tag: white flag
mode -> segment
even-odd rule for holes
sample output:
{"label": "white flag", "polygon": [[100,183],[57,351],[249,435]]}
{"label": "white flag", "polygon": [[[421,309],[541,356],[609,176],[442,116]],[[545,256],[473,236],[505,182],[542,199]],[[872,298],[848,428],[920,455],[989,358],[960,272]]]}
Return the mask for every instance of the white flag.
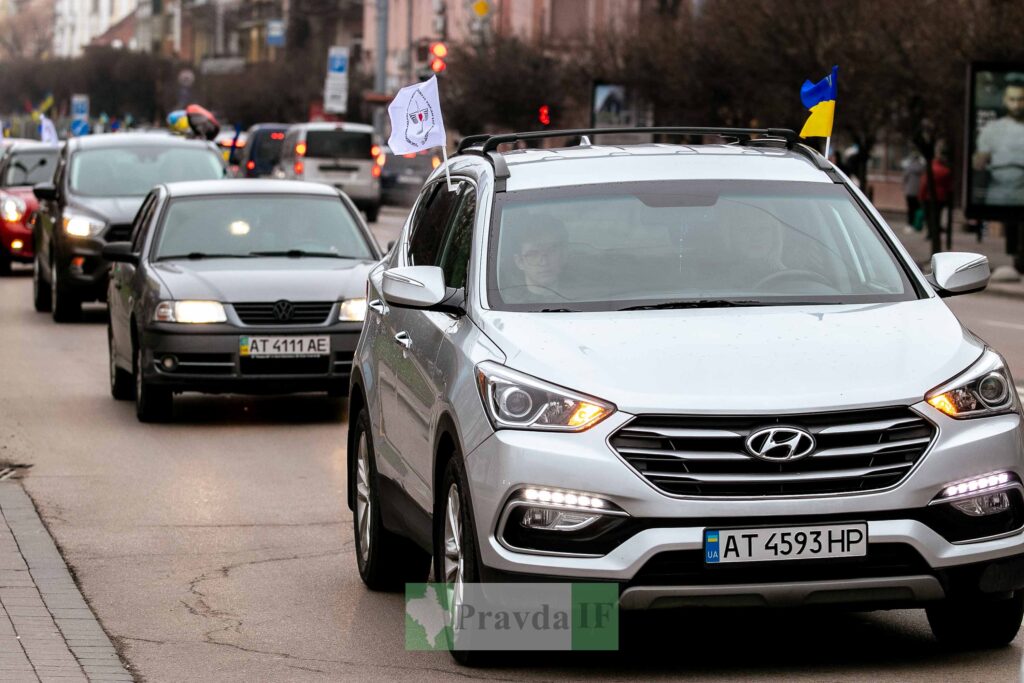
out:
{"label": "white flag", "polygon": [[404,154],[417,152],[433,147],[446,147],[446,137],[439,100],[437,79],[435,75],[427,81],[402,88],[396,95],[388,108],[392,131],[388,143],[393,154]]}
{"label": "white flag", "polygon": [[54,124],[45,114],[41,114],[39,127],[40,133],[40,138],[43,143],[54,144],[59,144],[59,137]]}

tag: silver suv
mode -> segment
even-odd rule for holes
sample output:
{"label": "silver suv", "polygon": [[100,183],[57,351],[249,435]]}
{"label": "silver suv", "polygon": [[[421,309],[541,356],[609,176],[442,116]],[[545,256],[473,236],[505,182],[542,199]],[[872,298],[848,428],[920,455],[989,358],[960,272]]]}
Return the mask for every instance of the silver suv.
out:
{"label": "silver suv", "polygon": [[1000,646],[1014,639],[1024,610],[1024,432],[1014,383],[1002,357],[955,319],[942,297],[981,290],[989,279],[988,262],[978,254],[938,253],[927,276],[918,269],[875,209],[841,172],[786,130],[656,129],[666,135],[719,135],[726,144],[592,145],[583,130],[579,146],[498,152],[499,145],[557,133],[469,137],[449,163],[454,191],[448,190],[441,166],[427,182],[395,246],[370,274],[368,316],[357,348],[351,387],[348,502],[353,511],[360,576],[374,590],[425,577],[432,558],[436,582],[463,582],[581,579],[619,582],[621,608],[842,605],[862,608],[925,607],[936,638],[962,646]]}

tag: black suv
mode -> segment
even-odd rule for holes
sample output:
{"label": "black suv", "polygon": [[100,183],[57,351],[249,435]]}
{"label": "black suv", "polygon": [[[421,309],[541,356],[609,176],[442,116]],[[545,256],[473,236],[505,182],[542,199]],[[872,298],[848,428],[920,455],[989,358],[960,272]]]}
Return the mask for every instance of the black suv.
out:
{"label": "black suv", "polygon": [[258,178],[270,176],[280,157],[284,139],[289,125],[276,123],[261,123],[250,127],[246,134],[246,143],[237,158],[238,168],[238,177],[247,178]]}
{"label": "black suv", "polygon": [[34,233],[35,248],[33,296],[36,311],[52,310],[54,321],[71,321],[80,315],[82,301],[106,300],[109,265],[100,255],[104,243],[129,239],[132,220],[150,189],[160,183],[188,180],[210,180],[223,178],[226,172],[222,158],[212,143],[161,134],[128,133],[90,136],[70,139],[61,153],[52,183],[40,183],[33,188],[39,207]]}

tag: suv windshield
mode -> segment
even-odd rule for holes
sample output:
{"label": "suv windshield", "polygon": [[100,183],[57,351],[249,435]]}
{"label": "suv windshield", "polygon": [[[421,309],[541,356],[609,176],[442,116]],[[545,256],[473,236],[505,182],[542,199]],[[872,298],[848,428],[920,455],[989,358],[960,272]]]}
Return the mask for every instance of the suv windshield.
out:
{"label": "suv windshield", "polygon": [[51,151],[29,152],[15,152],[10,159],[3,182],[3,186],[11,186],[34,185],[38,183],[48,182],[52,180],[57,158],[57,149]]}
{"label": "suv windshield", "polygon": [[166,210],[153,259],[214,256],[223,257],[241,257],[270,255],[291,256],[317,256],[367,259],[373,256],[355,220],[339,198],[278,195],[243,195],[235,197],[223,196],[173,199]]}
{"label": "suv windshield", "polygon": [[488,290],[490,306],[501,310],[606,311],[648,307],[865,303],[910,300],[918,296],[902,267],[875,227],[842,186],[833,184],[765,181],[659,181],[588,186],[505,193],[497,197],[488,257]]}
{"label": "suv windshield", "polygon": [[208,180],[224,178],[224,169],[221,159],[215,151],[204,147],[144,146],[85,150],[80,151],[72,156],[70,167],[70,189],[74,194],[98,197],[113,197],[144,196],[157,184],[191,180]]}
{"label": "suv windshield", "polygon": [[306,133],[306,142],[307,148],[305,156],[309,158],[356,158],[368,161],[372,159],[371,152],[372,142],[371,133],[348,132],[340,130],[331,130],[325,131],[311,130]]}

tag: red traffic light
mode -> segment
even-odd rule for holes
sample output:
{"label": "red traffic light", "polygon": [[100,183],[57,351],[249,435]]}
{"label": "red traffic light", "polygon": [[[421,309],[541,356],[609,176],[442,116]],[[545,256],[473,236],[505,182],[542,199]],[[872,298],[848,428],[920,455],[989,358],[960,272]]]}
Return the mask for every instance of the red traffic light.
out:
{"label": "red traffic light", "polygon": [[439,73],[443,72],[446,68],[446,64],[444,60],[440,58],[435,58],[431,61],[430,66],[431,70],[435,73]]}
{"label": "red traffic light", "polygon": [[444,42],[436,42],[431,44],[430,49],[430,53],[433,57],[443,59],[448,55],[448,49]]}
{"label": "red traffic light", "polygon": [[538,119],[541,124],[546,126],[551,124],[551,120],[550,113],[550,109],[548,105],[540,105],[538,112]]}

